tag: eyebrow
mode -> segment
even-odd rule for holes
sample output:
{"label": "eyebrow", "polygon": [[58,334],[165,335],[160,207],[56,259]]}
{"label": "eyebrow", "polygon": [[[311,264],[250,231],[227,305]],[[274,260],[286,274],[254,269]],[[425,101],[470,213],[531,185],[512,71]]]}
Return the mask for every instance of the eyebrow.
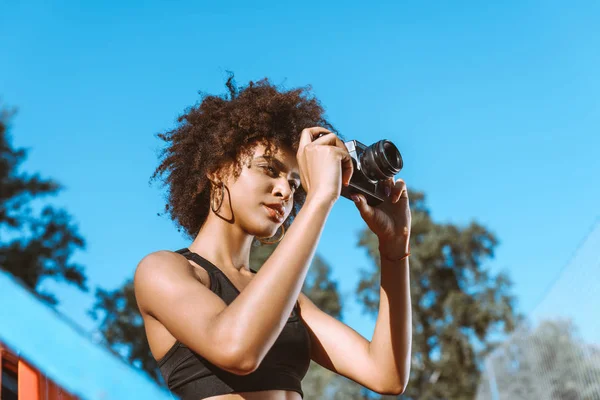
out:
{"label": "eyebrow", "polygon": [[[286,165],[278,159],[274,157],[268,156],[259,156],[261,157],[257,157],[257,159],[264,159],[272,163],[279,169],[286,171],[288,171],[288,169]],[[292,172],[292,177],[295,179],[300,180],[300,177],[298,173]]]}

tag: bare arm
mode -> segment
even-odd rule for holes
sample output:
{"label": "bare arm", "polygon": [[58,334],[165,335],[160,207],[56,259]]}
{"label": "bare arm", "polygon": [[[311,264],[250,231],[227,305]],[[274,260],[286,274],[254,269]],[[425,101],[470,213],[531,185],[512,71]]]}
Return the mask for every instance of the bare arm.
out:
{"label": "bare arm", "polygon": [[[308,193],[307,199],[284,238],[260,270],[234,302],[220,314],[220,322],[232,329],[233,343],[237,344],[237,351],[248,355],[255,366],[259,365],[281,332],[298,298],[310,264],[312,260],[326,220],[334,203],[339,197],[342,184],[348,184],[353,171],[352,161],[344,144],[336,135],[322,128],[317,127],[303,130],[301,136],[297,157],[300,169],[302,185]],[[313,138],[320,133],[325,133],[324,137]]]}
{"label": "bare arm", "polygon": [[318,201],[307,201],[288,230],[284,239],[241,293],[220,315],[220,322],[231,329],[232,341],[238,345],[238,351],[247,354],[258,366],[281,332],[298,298],[309,267],[313,257],[327,217],[332,206]]}
{"label": "bare arm", "polygon": [[381,257],[381,281],[379,309],[374,333],[370,345],[370,354],[378,368],[385,372],[383,376],[387,378],[386,387],[397,388],[402,392],[408,383],[411,364],[412,323],[412,311],[410,291],[409,262],[408,257],[400,261],[391,261]]}

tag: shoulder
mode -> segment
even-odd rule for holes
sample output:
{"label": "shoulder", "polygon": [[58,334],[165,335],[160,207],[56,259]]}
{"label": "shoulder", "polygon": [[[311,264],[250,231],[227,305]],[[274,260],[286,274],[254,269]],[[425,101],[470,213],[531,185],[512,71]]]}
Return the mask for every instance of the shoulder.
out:
{"label": "shoulder", "polygon": [[183,255],[172,251],[165,250],[161,250],[149,254],[142,258],[136,268],[134,276],[134,291],[139,304],[142,308],[148,299],[177,293],[185,286],[199,283],[204,284],[198,272],[188,261]]}
{"label": "shoulder", "polygon": [[161,250],[149,254],[142,258],[136,268],[134,278],[134,283],[144,283],[149,280],[155,280],[151,278],[166,277],[183,274],[188,270],[189,263],[187,262],[186,258],[179,254],[168,250]]}
{"label": "shoulder", "polygon": [[134,278],[134,286],[136,290],[146,286],[152,285],[157,282],[161,282],[168,285],[175,277],[184,277],[187,273],[188,268],[185,264],[189,264],[183,256],[174,252],[165,250],[161,250],[149,254],[142,258],[135,269]]}

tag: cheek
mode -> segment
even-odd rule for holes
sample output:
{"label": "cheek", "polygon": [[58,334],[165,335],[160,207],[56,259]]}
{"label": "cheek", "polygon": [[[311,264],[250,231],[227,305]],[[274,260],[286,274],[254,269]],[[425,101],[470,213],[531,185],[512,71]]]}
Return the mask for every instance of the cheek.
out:
{"label": "cheek", "polygon": [[231,198],[232,208],[236,214],[243,218],[247,218],[248,213],[254,214],[260,206],[260,203],[265,200],[258,195],[258,188],[255,186],[247,183],[239,182],[240,184],[235,187],[231,194]]}

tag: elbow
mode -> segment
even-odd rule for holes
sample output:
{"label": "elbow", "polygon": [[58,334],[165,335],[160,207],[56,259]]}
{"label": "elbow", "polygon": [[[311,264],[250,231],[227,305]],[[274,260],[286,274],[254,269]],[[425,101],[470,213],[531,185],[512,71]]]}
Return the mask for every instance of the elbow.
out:
{"label": "elbow", "polygon": [[257,369],[260,364],[256,357],[252,357],[247,351],[232,351],[227,359],[228,360],[227,365],[225,368],[227,371],[237,375],[248,375],[252,373]]}
{"label": "elbow", "polygon": [[397,385],[386,388],[385,390],[383,390],[377,391],[378,394],[383,395],[390,395],[395,396],[402,395],[406,389],[406,385]]}
{"label": "elbow", "polygon": [[395,395],[396,396],[401,395],[405,392],[406,388],[406,385],[401,385],[399,386],[394,388],[394,389],[391,393],[391,395]]}
{"label": "elbow", "polygon": [[407,376],[402,375],[394,377],[396,379],[390,379],[384,384],[380,386],[379,390],[376,390],[377,393],[383,395],[391,395],[396,396],[400,395],[404,393],[408,384],[408,380]]}
{"label": "elbow", "polygon": [[219,356],[219,362],[216,366],[230,373],[237,375],[248,375],[255,371],[260,364],[259,358],[255,356],[254,352],[248,350],[251,346],[243,339],[246,337],[234,335],[235,332],[231,330],[227,331],[217,330],[214,334],[217,339],[213,341],[210,346]]}
{"label": "elbow", "polygon": [[249,362],[245,362],[247,363],[240,363],[232,365],[228,368],[227,367],[228,372],[230,372],[236,375],[243,376],[248,375],[254,372],[257,368],[256,364]]}

